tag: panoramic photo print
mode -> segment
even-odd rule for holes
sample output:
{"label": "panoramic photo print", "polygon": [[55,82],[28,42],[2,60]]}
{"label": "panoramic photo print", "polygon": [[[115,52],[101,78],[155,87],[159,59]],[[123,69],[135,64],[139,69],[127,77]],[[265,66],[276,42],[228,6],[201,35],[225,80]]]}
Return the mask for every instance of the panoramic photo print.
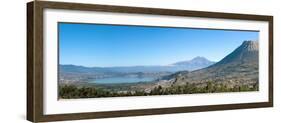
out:
{"label": "panoramic photo print", "polygon": [[208,94],[213,93],[247,92],[252,91],[259,91],[259,31],[241,30],[203,29],[199,28],[175,27],[161,27],[145,26],[123,25],[99,24],[73,23],[68,23],[60,22],[58,25],[58,40],[59,48],[58,57],[58,99],[65,99],[93,98],[114,97],[140,96],[163,95],[193,94],[204,93]]}

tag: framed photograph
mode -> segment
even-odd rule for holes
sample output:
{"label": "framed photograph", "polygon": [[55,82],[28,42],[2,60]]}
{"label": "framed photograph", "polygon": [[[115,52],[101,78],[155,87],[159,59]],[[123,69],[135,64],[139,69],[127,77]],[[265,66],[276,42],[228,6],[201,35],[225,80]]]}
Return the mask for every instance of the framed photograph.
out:
{"label": "framed photograph", "polygon": [[27,120],[35,122],[42,122],[130,116],[193,112],[266,107],[273,107],[273,17],[265,15],[256,15],[210,12],[179,10],[147,8],[87,4],[37,1],[27,3]]}

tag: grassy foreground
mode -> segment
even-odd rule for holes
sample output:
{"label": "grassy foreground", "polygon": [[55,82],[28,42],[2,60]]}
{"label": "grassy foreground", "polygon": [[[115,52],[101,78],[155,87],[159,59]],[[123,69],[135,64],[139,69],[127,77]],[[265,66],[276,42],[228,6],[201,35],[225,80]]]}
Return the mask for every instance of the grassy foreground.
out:
{"label": "grassy foreground", "polygon": [[180,86],[174,86],[163,88],[165,87],[159,86],[158,86],[149,91],[138,90],[132,91],[114,91],[106,89],[93,87],[88,87],[84,86],[80,87],[75,85],[60,85],[59,88],[59,98],[62,99],[70,99],[87,98],[91,98],[110,97],[114,97],[135,96],[140,96],[161,95],[166,95],[181,94],[185,94],[206,93],[211,93],[232,92],[239,92],[254,91],[258,91],[258,84],[252,85],[242,85],[231,87],[227,87],[227,85],[223,84],[216,84],[209,82],[204,86],[200,86],[193,84],[188,84]]}

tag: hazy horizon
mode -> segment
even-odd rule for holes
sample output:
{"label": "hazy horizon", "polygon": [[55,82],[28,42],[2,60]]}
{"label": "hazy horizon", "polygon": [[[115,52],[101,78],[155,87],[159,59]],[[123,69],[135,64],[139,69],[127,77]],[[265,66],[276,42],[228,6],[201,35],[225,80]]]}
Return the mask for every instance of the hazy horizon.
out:
{"label": "hazy horizon", "polygon": [[[174,63],[170,63],[171,64],[161,65],[156,65],[158,64],[152,65],[137,65],[129,66],[131,65],[125,66],[87,66],[75,64],[58,64],[61,65],[72,65],[76,66],[91,67],[132,67],[145,66],[149,67],[150,66],[172,66],[172,64],[174,64]],[[181,61],[177,61],[179,62],[188,61],[192,60],[193,59],[197,57],[194,57],[194,58]],[[212,61],[206,58],[208,60],[212,62],[219,62],[217,61]],[[204,57],[202,56],[196,56],[199,57]],[[175,64],[176,62],[177,63],[176,61]]]}
{"label": "hazy horizon", "polygon": [[217,30],[205,29],[183,28],[152,27],[138,26],[111,25],[97,24],[83,24],[63,23],[59,23],[59,65],[75,65],[89,67],[99,67],[142,66],[166,66],[177,62],[189,60],[199,56],[204,57],[209,60],[217,62],[241,45],[244,40],[258,40],[259,32],[251,31]]}

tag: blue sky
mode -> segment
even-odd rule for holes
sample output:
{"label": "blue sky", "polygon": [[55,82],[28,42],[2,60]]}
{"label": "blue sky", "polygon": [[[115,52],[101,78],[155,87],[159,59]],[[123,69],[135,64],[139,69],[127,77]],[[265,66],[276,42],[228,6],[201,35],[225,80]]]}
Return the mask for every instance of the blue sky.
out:
{"label": "blue sky", "polygon": [[220,60],[239,46],[245,40],[258,40],[259,32],[249,31],[239,31],[202,29],[180,28],[169,28],[136,26],[89,24],[59,23],[59,64],[69,64],[86,66],[91,67],[127,66],[148,65],[168,65],[180,61],[189,60],[197,56],[202,56],[212,61],[218,61]]}

